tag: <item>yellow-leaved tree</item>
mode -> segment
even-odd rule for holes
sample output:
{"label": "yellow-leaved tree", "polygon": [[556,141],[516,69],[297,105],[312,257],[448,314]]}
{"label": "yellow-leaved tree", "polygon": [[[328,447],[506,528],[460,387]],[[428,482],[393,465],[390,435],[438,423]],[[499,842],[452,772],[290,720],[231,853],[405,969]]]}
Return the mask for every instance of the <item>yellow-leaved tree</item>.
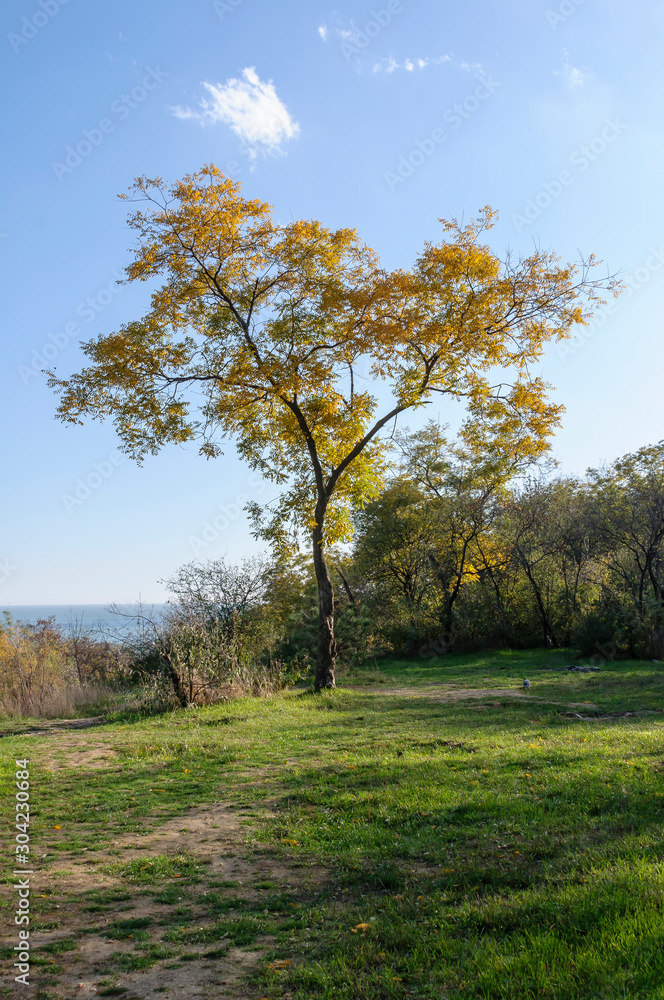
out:
{"label": "yellow-leaved tree", "polygon": [[[284,546],[294,529],[310,536],[320,597],[316,689],[335,686],[334,593],[324,554],[329,543],[350,538],[352,512],[377,495],[388,460],[379,433],[400,414],[443,396],[466,402],[468,434],[486,432],[504,444],[506,454],[537,457],[545,452],[562,408],[547,401],[548,385],[529,371],[548,341],[568,337],[574,324],[586,321],[602,290],[617,291],[614,279],[592,279],[593,259],[563,266],[553,254],[538,250],[527,258],[500,260],[479,238],[493,223],[490,208],[466,226],[444,220],[441,243],[427,244],[411,269],[387,272],[353,229],[328,230],[318,221],[274,222],[269,204],[242,198],[240,185],[209,165],[169,187],[160,179],[137,178],[128,197],[142,206],[131,212],[128,223],[138,233],[135,257],[126,269],[127,281],[162,279],[145,316],[83,345],[91,365],[66,380],[51,374],[50,383],[61,395],[58,416],[78,424],[85,416],[113,418],[125,452],[138,461],[167,443],[200,439],[200,452],[211,458],[221,453],[220,440],[231,434],[249,465],[283,487],[277,502],[265,508],[249,503],[256,536]],[[381,414],[376,389],[388,385],[393,398]]]}

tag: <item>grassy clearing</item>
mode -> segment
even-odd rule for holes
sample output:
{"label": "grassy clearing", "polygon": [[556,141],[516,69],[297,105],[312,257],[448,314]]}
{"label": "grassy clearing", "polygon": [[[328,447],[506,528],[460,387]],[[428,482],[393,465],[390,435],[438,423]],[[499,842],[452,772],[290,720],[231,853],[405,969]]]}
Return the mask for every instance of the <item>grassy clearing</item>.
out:
{"label": "grassy clearing", "polygon": [[[46,776],[47,737],[5,736],[6,782],[15,756],[33,757],[32,784],[38,806],[31,835],[44,870],[84,863],[116,880],[111,888],[85,890],[79,902],[83,924],[76,932],[75,906],[57,886],[37,900],[36,918],[52,937],[36,954],[57,958],[60,969],[93,934],[124,946],[91,970],[100,989],[122,989],[126,976],[193,962],[222,971],[230,948],[256,954],[239,996],[373,1000],[409,997],[500,1000],[664,997],[664,665],[636,662],[605,665],[599,673],[569,674],[565,654],[521,652],[382,663],[344,678],[343,688],[317,696],[298,690],[263,701],[245,699],[218,707],[143,719],[126,717],[76,736],[115,750],[115,767],[85,773],[63,766]],[[185,831],[194,807],[221,801],[231,803],[245,839],[237,844],[251,875],[238,881],[214,878],[197,852],[140,850],[141,838],[179,817]],[[52,970],[43,995],[62,996],[66,978]],[[512,696],[526,676],[532,681],[528,696]]]}

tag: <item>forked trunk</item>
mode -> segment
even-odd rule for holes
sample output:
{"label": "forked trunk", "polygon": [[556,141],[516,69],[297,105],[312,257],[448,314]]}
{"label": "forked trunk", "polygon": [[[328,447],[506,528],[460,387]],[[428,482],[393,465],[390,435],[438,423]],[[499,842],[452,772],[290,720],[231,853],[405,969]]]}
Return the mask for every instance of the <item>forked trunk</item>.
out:
{"label": "forked trunk", "polygon": [[312,532],[314,566],[317,580],[319,604],[318,643],[315,682],[316,691],[335,687],[335,667],[337,647],[334,637],[334,596],[332,584],[322,547],[322,529],[317,525]]}

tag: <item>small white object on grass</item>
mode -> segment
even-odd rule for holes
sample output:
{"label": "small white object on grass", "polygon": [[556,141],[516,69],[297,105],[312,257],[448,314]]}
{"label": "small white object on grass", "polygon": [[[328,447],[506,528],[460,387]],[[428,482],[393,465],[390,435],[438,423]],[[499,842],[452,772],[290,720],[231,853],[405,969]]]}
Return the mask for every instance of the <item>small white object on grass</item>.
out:
{"label": "small white object on grass", "polygon": [[530,687],[530,682],[528,679],[524,679],[523,682],[523,686],[526,690],[527,689]]}

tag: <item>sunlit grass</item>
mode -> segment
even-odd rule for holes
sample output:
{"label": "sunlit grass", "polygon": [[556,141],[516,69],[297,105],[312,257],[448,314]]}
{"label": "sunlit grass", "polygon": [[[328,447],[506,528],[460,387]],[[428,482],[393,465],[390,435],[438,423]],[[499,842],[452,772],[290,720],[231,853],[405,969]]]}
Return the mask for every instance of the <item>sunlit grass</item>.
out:
{"label": "sunlit grass", "polygon": [[[154,883],[164,907],[177,906],[189,881],[206,913],[203,922],[173,908],[167,935],[180,947],[215,946],[208,954],[222,957],[229,946],[259,947],[263,935],[274,935],[253,980],[257,996],[359,1000],[411,997],[463,1000],[585,1000],[589,998],[664,998],[664,714],[664,668],[646,662],[604,664],[598,673],[574,674],[563,668],[576,662],[565,653],[526,651],[373,664],[344,678],[344,688],[316,696],[302,689],[264,700],[245,699],[222,706],[114,723],[94,732],[117,751],[117,769],[89,773],[84,783],[73,768],[45,775],[35,761],[32,786],[40,804],[32,834],[50,858],[58,858],[57,847],[77,853],[83,844],[110,845],[119,834],[146,831],[197,806],[221,800],[236,808],[251,851],[265,863],[309,872],[298,894],[273,878],[255,882],[274,891],[251,903],[238,885],[214,884],[194,856],[170,855],[118,858],[111,869],[122,890]],[[7,736],[5,761],[40,749],[36,737]],[[156,958],[117,958],[118,968],[147,968]],[[113,914],[113,897],[100,895],[87,903]],[[524,676],[530,678],[529,698],[520,695]],[[463,697],[463,689],[487,692],[479,697]],[[4,770],[9,791],[12,768]]]}

